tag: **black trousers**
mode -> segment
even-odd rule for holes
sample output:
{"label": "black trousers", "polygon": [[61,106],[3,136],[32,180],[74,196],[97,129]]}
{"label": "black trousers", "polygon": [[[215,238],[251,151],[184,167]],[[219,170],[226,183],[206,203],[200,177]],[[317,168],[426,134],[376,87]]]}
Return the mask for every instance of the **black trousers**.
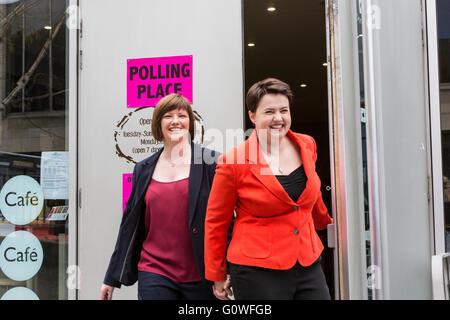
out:
{"label": "black trousers", "polygon": [[236,300],[330,300],[329,290],[321,267],[319,262],[320,257],[314,264],[308,267],[303,267],[297,262],[295,266],[288,270],[278,270],[233,264],[229,262],[229,268],[234,296]]}
{"label": "black trousers", "polygon": [[208,282],[198,282],[182,283],[176,282],[164,276],[155,273],[140,271],[138,273],[138,299],[141,300],[216,300],[212,291],[212,284]]}

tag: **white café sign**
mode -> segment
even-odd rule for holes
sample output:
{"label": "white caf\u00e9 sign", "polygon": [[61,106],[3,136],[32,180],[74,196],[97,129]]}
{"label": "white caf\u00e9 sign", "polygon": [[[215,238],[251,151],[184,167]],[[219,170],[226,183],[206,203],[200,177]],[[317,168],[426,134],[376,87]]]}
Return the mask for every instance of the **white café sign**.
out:
{"label": "white caf\u00e9 sign", "polygon": [[43,260],[43,250],[40,241],[32,234],[26,231],[19,230],[9,234],[2,242],[0,246],[0,267],[4,274],[11,279],[17,281],[24,281],[31,278],[40,270]]}
{"label": "white caf\u00e9 sign", "polygon": [[0,300],[39,300],[39,297],[31,290],[27,288],[23,287],[16,287],[9,290],[2,296]]}
{"label": "white caf\u00e9 sign", "polygon": [[38,217],[43,207],[44,199],[42,190],[38,182],[29,176],[19,175],[8,180],[3,187],[0,193],[0,209],[4,217],[11,223],[17,225],[24,225],[30,223]]}

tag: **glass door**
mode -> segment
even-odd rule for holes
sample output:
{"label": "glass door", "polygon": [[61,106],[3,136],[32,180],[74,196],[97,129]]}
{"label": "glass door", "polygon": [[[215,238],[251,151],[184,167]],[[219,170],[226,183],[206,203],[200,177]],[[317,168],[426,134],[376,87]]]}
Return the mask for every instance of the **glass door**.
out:
{"label": "glass door", "polygon": [[0,134],[0,299],[67,299],[66,272],[68,264],[69,160],[67,56],[66,1],[48,0],[9,0],[0,2],[0,99],[1,103]]}
{"label": "glass door", "polygon": [[427,1],[427,23],[429,75],[430,121],[430,125],[433,149],[432,154],[433,171],[434,243],[434,255],[432,259],[432,283],[434,299],[450,299],[449,285],[450,267],[450,180],[450,84],[450,2],[443,0]]}
{"label": "glass door", "polygon": [[[441,130],[442,156],[442,180],[443,192],[444,226],[443,230],[444,234],[445,252],[450,252],[450,2],[446,0],[437,0],[437,5],[438,53],[439,77],[440,116]],[[442,234],[437,236],[442,236]]]}

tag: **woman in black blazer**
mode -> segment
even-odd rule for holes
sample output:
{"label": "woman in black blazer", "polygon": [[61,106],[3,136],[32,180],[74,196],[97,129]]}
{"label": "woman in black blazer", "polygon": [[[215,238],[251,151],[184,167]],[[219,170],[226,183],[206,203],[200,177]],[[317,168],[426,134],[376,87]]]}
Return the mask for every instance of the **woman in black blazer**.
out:
{"label": "woman in black blazer", "polygon": [[204,225],[207,202],[215,171],[217,153],[193,143],[195,118],[188,100],[178,94],[172,94],[162,99],[156,106],[153,114],[152,133],[156,140],[163,141],[164,146],[159,152],[136,164],[133,174],[132,191],[124,212],[115,248],[108,267],[101,290],[101,299],[111,299],[114,289],[124,285],[131,285],[138,281],[138,298],[171,300],[184,299],[214,299],[211,290],[211,283],[204,278]]}

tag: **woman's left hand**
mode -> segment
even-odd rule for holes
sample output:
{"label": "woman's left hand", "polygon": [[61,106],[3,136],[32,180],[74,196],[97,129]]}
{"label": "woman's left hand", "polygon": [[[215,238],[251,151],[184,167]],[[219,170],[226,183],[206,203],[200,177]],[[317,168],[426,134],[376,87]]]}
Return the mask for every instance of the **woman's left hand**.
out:
{"label": "woman's left hand", "polygon": [[226,280],[219,281],[215,281],[213,287],[212,287],[214,295],[219,299],[222,300],[231,300],[227,297],[233,295],[233,293],[231,289],[231,284],[230,277],[228,274]]}

